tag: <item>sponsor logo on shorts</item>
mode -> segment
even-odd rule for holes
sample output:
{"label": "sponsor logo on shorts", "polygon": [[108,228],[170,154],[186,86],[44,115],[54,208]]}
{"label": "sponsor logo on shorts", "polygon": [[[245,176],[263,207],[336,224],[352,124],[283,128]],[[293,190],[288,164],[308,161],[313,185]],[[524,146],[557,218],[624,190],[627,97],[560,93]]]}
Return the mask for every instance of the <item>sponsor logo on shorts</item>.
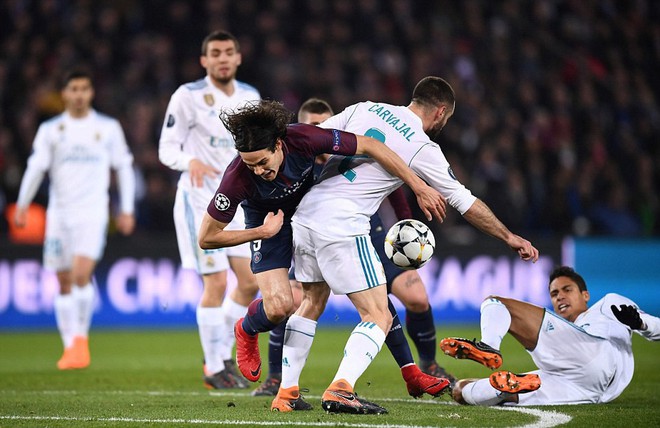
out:
{"label": "sponsor logo on shorts", "polygon": [[226,211],[230,206],[230,201],[228,197],[221,193],[217,193],[214,200],[214,204],[216,208],[220,211]]}
{"label": "sponsor logo on shorts", "polygon": [[254,252],[253,257],[253,261],[255,264],[260,262],[262,259],[262,253],[257,251],[258,252]]}
{"label": "sponsor logo on shorts", "polygon": [[173,115],[172,114],[168,114],[166,125],[167,128],[171,128],[175,123],[175,119]]}

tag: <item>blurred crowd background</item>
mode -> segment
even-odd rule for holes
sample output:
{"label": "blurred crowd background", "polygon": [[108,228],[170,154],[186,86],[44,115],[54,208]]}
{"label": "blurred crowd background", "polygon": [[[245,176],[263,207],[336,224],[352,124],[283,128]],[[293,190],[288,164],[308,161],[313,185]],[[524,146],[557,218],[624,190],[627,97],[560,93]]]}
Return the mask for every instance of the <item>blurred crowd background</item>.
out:
{"label": "blurred crowd background", "polygon": [[[652,0],[504,0],[424,1],[402,0],[173,0],[3,0],[0,5],[0,212],[15,200],[38,123],[60,112],[59,79],[67,69],[86,63],[95,73],[96,109],[120,119],[135,157],[138,178],[138,233],[171,232],[173,199],[178,175],[160,164],[156,152],[167,100],[180,84],[200,78],[205,74],[199,63],[201,41],[210,30],[227,29],[239,38],[244,59],[237,78],[259,88],[264,98],[278,99],[294,112],[308,96],[324,97],[338,111],[357,101],[370,100],[407,105],[415,83],[427,74],[446,78],[457,92],[457,110],[438,140],[459,179],[478,196],[515,232],[532,236],[652,236],[660,235],[660,2]],[[464,222],[454,211],[439,231],[449,239],[460,240]],[[35,201],[46,204],[45,184]],[[4,214],[0,229],[8,228]]]}

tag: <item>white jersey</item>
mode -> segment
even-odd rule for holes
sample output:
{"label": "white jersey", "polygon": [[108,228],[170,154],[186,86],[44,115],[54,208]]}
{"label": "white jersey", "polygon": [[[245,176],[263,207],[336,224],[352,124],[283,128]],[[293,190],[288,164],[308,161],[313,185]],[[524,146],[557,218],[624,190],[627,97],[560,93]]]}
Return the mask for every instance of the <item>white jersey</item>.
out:
{"label": "white jersey", "polygon": [[[537,391],[519,395],[519,405],[548,405],[610,402],[620,395],[633,378],[634,362],[632,347],[632,332],[630,328],[616,319],[611,310],[611,306],[630,305],[638,307],[632,300],[620,295],[612,293],[606,295],[578,317],[573,324],[551,311],[546,311],[539,333],[537,346],[529,353],[539,370],[532,371],[541,377],[541,387]],[[660,341],[660,319],[638,310],[648,329],[635,332],[651,340]]]}
{"label": "white jersey", "polygon": [[[386,197],[403,183],[399,178],[390,174],[371,158],[364,156],[343,157],[334,155],[327,162],[317,182],[304,197],[293,217],[293,221],[327,236],[357,236],[369,233],[369,220]],[[447,202],[462,214],[470,208],[476,199],[454,176],[448,162],[439,146],[430,140],[423,130],[421,119],[407,107],[371,102],[363,102],[351,106],[319,125],[324,128],[333,128],[371,137],[381,141],[400,156],[411,169],[446,198]]]}
{"label": "white jersey", "polygon": [[134,212],[135,179],[132,167],[133,158],[127,146],[122,128],[117,120],[99,113],[91,109],[89,114],[83,118],[74,118],[65,112],[41,124],[34,141],[33,148],[21,186],[17,203],[19,207],[27,207],[33,199],[45,173],[49,173],[50,181],[48,210],[58,210],[62,216],[77,218],[95,215],[107,217],[109,200],[110,168],[117,170],[119,183],[121,211],[130,214]]}
{"label": "white jersey", "polygon": [[203,192],[193,192],[199,195],[200,203],[204,208],[213,197],[225,169],[237,153],[234,146],[234,139],[218,117],[222,110],[233,110],[243,106],[250,101],[260,100],[260,94],[255,88],[247,84],[234,80],[234,94],[228,96],[211,83],[210,77],[206,78],[180,86],[171,97],[162,129],[159,147],[159,157],[162,163],[172,169],[182,171],[178,185],[179,189],[188,190],[192,188],[188,171],[190,161],[195,158],[216,169],[221,172],[216,179],[205,178]]}

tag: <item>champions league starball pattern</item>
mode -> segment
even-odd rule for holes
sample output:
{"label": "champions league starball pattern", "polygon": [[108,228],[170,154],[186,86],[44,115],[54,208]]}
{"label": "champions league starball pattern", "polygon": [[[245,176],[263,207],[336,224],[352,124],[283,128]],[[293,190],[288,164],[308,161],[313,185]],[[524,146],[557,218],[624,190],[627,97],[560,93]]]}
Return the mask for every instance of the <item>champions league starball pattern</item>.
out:
{"label": "champions league starball pattern", "polygon": [[411,270],[418,269],[429,261],[434,253],[435,243],[435,239],[433,234],[429,228],[423,223],[417,220],[411,219],[406,219],[398,222],[391,227],[386,236],[384,245],[384,249],[387,256],[396,266],[406,270]]}

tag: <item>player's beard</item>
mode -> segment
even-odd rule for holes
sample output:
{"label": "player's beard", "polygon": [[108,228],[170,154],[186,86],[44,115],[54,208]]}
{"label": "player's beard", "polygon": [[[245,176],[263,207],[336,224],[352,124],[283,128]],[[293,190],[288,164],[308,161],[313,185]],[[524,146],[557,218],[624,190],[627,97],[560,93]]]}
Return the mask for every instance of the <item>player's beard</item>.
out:
{"label": "player's beard", "polygon": [[429,138],[434,141],[438,138],[444,126],[444,124],[440,123],[435,126],[434,127],[427,130],[426,133]]}
{"label": "player's beard", "polygon": [[226,85],[230,83],[234,78],[236,74],[226,74],[216,73],[210,76],[215,82],[222,85]]}

